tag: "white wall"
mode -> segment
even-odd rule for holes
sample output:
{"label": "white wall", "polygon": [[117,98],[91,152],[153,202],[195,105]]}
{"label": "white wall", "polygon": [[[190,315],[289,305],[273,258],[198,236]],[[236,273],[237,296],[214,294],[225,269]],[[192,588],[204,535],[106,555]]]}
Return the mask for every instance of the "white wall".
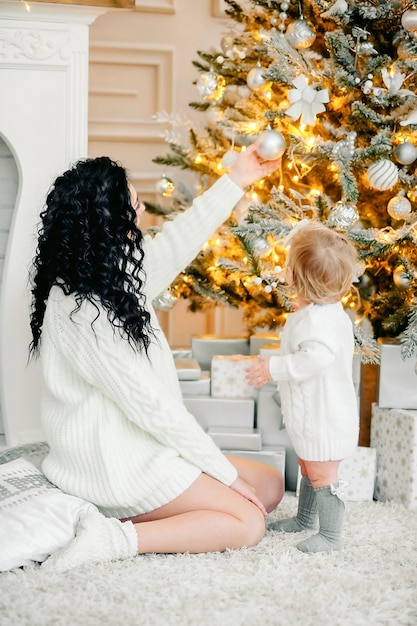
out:
{"label": "white wall", "polygon": [[[200,75],[191,62],[198,59],[197,50],[207,51],[213,48],[220,51],[221,35],[228,30],[221,0],[137,0],[138,11],[111,11],[99,17],[90,29],[89,128],[89,155],[96,156],[107,154],[127,167],[140,198],[155,202],[155,182],[165,173],[176,182],[181,179],[190,180],[189,173],[176,169],[168,170],[151,162],[153,157],[166,154],[170,149],[161,136],[163,128],[151,118],[156,112],[182,113],[193,120],[194,124],[203,124],[203,114],[195,111],[188,106],[189,102],[202,100],[194,83]],[[187,302],[180,300],[170,312],[158,313],[161,323],[172,347],[186,347],[190,345],[192,335],[202,333],[234,334],[243,332],[240,313],[236,310],[219,308],[207,314],[187,312]],[[142,221],[144,228],[155,223],[155,217]]]}

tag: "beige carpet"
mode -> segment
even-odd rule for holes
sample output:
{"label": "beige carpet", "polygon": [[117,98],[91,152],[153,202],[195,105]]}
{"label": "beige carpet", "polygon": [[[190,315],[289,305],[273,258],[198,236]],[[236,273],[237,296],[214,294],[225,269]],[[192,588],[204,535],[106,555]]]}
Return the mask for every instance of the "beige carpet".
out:
{"label": "beige carpet", "polygon": [[[306,555],[293,548],[301,536],[283,535],[269,531],[261,543],[254,548],[224,554],[194,555],[147,555],[120,562],[87,566],[59,575],[44,571],[36,567],[0,574],[0,626],[94,626],[98,625],[125,626],[408,626],[417,626],[417,511],[409,511],[398,505],[368,502],[364,503],[348,503],[345,530],[345,548],[341,553]],[[296,497],[287,493],[283,502],[270,518],[282,518],[296,511]]]}

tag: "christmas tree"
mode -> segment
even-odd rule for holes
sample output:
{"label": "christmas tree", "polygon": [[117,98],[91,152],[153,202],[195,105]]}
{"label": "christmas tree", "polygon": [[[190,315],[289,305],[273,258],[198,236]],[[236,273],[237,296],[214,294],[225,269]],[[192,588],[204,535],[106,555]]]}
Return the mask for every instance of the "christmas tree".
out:
{"label": "christmas tree", "polygon": [[[170,298],[188,298],[191,310],[203,310],[219,303],[242,308],[248,330],[280,327],[291,309],[291,296],[280,274],[286,257],[286,237],[301,220],[319,220],[347,234],[358,250],[357,280],[343,302],[354,318],[356,339],[366,361],[375,358],[377,337],[401,337],[403,357],[412,355],[417,347],[417,3],[394,0],[291,0],[226,0],[228,19],[218,49],[198,52],[199,60],[194,62],[199,74],[196,87],[201,99],[189,105],[201,113],[202,123],[197,129],[178,115],[158,114],[157,119],[170,123],[165,136],[171,151],[154,162],[195,172],[202,190],[229,169],[237,152],[258,138],[263,158],[282,156],[282,169],[250,188],[231,216],[172,286]],[[147,207],[168,217],[188,207],[191,196],[185,185],[174,185],[165,174],[158,183],[163,203]]]}

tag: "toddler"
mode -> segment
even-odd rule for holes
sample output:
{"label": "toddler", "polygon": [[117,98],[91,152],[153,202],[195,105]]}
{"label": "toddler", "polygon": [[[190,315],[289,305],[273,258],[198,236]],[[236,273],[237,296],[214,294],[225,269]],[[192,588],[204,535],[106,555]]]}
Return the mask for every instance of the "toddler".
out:
{"label": "toddler", "polygon": [[298,532],[315,528],[318,513],[319,531],[297,545],[298,550],[311,553],[341,549],[345,507],[338,479],[338,469],[341,460],[354,452],[358,442],[359,420],[357,403],[352,376],[352,364],[354,345],[352,322],[342,307],[341,298],[349,291],[354,276],[357,260],[355,248],[345,236],[316,221],[295,228],[291,235],[285,273],[286,282],[296,293],[295,311],[289,315],[282,333],[279,355],[268,358],[260,355],[256,364],[246,370],[248,383],[258,388],[271,380],[278,381],[281,398],[281,407],[287,431],[298,457],[302,476],[296,517],[271,523],[268,528],[285,532]]}

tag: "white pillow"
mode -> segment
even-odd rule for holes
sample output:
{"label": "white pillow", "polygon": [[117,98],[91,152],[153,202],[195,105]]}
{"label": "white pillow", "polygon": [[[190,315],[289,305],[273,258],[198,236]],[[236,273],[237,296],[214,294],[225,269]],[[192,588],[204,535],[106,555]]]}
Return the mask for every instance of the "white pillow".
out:
{"label": "white pillow", "polygon": [[49,555],[66,545],[75,535],[75,529],[81,516],[89,510],[97,508],[94,505],[76,497],[66,494],[49,482],[41,471],[25,459],[19,459],[0,465],[0,571],[7,571],[14,568],[28,565],[32,562],[43,562]]}

